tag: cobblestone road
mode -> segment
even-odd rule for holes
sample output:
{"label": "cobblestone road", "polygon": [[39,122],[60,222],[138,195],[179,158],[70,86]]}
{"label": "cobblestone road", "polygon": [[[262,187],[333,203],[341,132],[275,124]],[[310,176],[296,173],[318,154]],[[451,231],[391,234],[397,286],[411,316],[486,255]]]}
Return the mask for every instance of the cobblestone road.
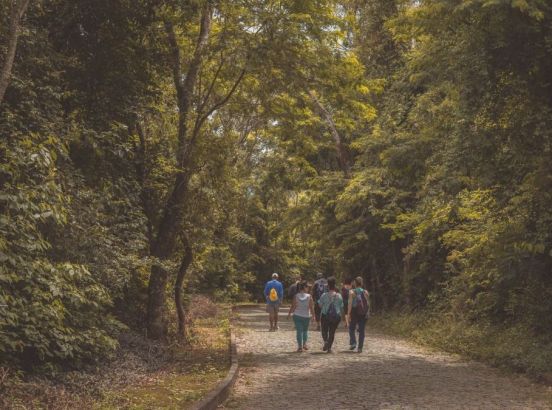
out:
{"label": "cobblestone road", "polygon": [[423,408],[448,409],[552,409],[552,392],[550,388],[533,384],[523,377],[503,374],[499,371],[475,362],[466,362],[450,355],[432,352],[403,341],[368,330],[363,354],[350,353],[348,349],[348,337],[344,328],[340,325],[332,354],[323,353],[321,339],[319,332],[310,331],[309,352],[296,353],[295,336],[291,321],[285,320],[288,310],[282,309],[280,319],[280,331],[268,332],[267,316],[261,308],[241,308],[237,337],[240,365],[240,375],[226,408],[247,409],[281,409],[286,408],[309,409],[415,409]]}

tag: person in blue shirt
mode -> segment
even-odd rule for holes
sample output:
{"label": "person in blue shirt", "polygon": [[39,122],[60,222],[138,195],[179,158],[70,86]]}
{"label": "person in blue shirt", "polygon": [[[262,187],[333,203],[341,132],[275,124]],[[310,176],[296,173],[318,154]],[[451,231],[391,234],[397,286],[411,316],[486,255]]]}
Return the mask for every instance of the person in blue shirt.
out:
{"label": "person in blue shirt", "polygon": [[264,294],[266,302],[266,310],[269,315],[270,329],[269,331],[275,331],[279,329],[278,324],[278,318],[279,308],[283,300],[284,295],[284,291],[282,283],[278,281],[278,274],[273,272],[272,276],[272,280],[268,281],[265,286],[264,290]]}

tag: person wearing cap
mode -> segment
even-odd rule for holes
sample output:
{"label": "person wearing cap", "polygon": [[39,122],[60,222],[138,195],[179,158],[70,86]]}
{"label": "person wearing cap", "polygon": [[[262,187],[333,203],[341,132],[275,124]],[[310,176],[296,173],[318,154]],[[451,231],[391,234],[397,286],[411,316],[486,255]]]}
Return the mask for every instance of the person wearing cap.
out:
{"label": "person wearing cap", "polygon": [[323,273],[319,272],[317,275],[317,279],[314,283],[312,289],[312,296],[314,303],[314,307],[316,324],[316,329],[318,332],[321,328],[321,309],[318,302],[319,302],[321,296],[328,291],[328,285],[327,281],[324,277]]}
{"label": "person wearing cap", "polygon": [[275,331],[279,329],[278,324],[278,316],[279,308],[283,300],[284,295],[284,291],[282,283],[278,279],[279,275],[276,273],[272,273],[272,280],[268,281],[265,286],[264,290],[264,294],[266,302],[266,310],[269,315],[270,329],[269,331]]}

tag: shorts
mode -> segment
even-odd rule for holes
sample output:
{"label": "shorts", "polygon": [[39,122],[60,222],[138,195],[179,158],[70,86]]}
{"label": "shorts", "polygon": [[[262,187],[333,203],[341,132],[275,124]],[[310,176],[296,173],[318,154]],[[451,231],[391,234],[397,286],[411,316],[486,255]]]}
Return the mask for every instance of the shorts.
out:
{"label": "shorts", "polygon": [[276,303],[272,304],[273,303],[267,303],[266,306],[266,312],[270,314],[278,314],[279,312],[280,303]]}

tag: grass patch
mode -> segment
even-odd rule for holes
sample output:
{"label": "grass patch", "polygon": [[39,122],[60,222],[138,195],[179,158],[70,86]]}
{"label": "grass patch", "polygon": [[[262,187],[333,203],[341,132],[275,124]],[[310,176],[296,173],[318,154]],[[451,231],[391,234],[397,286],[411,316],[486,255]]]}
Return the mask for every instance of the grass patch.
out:
{"label": "grass patch", "polygon": [[172,343],[168,345],[145,340],[142,335],[131,333],[124,335],[116,359],[96,369],[67,372],[47,376],[27,375],[0,368],[0,408],[5,409],[27,408],[70,409],[80,408],[95,409],[184,409],[201,399],[210,391],[226,376],[230,365],[229,343],[231,310],[229,306],[218,306],[211,309],[209,314],[204,314],[208,309],[204,309],[202,316],[195,316],[189,329],[189,344]]}
{"label": "grass patch", "polygon": [[467,358],[484,362],[494,366],[526,374],[534,379],[548,384],[552,384],[552,341],[549,337],[537,336],[526,327],[522,325],[516,325],[499,327],[488,324],[460,322],[448,317],[419,313],[388,313],[373,316],[369,323],[375,328],[394,335],[408,338],[422,345],[436,348],[449,352],[459,354]]}

